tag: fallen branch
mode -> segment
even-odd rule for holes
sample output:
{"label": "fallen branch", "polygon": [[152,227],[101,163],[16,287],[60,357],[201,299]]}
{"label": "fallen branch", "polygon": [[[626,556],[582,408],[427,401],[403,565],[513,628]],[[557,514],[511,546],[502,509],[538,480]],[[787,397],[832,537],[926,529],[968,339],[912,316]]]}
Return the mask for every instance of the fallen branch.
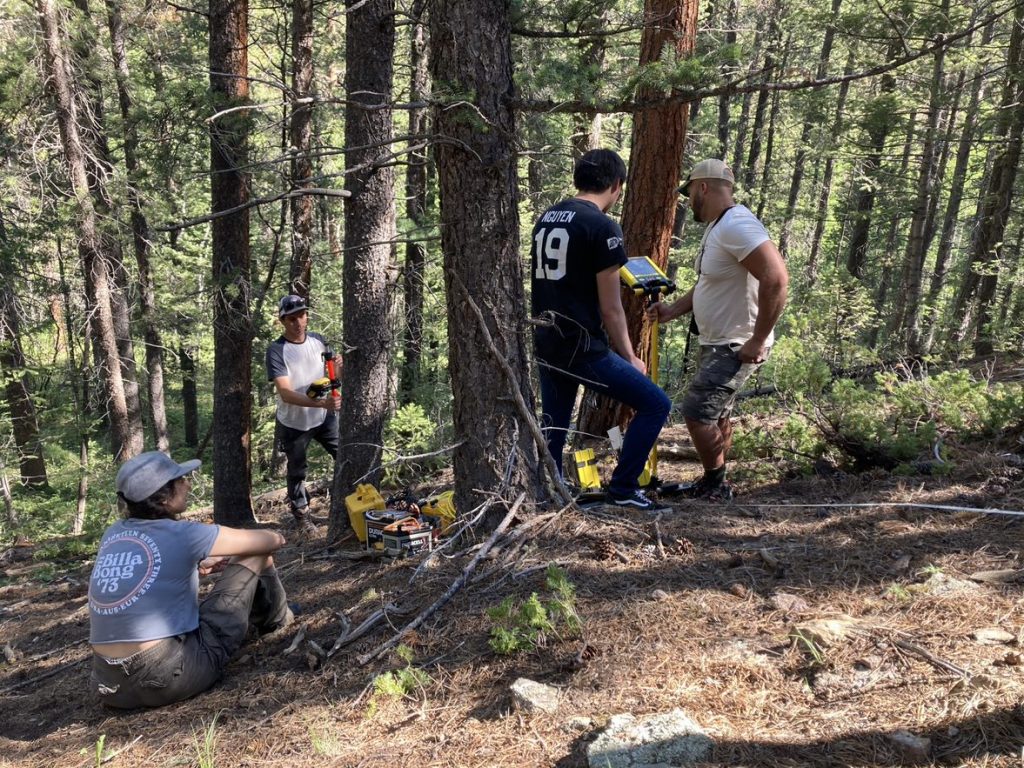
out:
{"label": "fallen branch", "polygon": [[498,526],[494,530],[484,545],[477,553],[461,574],[442,596],[384,643],[368,653],[358,657],[357,661],[359,665],[363,666],[399,644],[405,634],[419,627],[431,616],[448,602],[466,583],[480,561],[504,532],[510,524],[525,498],[525,493],[521,493]]}
{"label": "fallen branch", "polygon": [[305,637],[306,631],[306,626],[304,623],[299,629],[289,646],[283,651],[282,655],[289,655],[297,649]]}
{"label": "fallen branch", "polygon": [[52,677],[80,664],[87,659],[79,659],[79,660],[67,663],[34,677],[26,679],[0,690],[0,695],[5,695],[11,692]]}
{"label": "fallen branch", "polygon": [[660,523],[661,515],[659,514],[657,519],[654,519],[653,526],[656,549],[661,560],[667,560],[667,555],[663,543],[660,527]]}
{"label": "fallen branch", "polygon": [[404,615],[409,611],[400,611],[396,605],[388,604],[372,614],[353,630],[347,617],[342,616],[343,630],[327,654],[328,658],[344,646],[348,645],[366,635],[382,621],[389,618],[389,614]]}

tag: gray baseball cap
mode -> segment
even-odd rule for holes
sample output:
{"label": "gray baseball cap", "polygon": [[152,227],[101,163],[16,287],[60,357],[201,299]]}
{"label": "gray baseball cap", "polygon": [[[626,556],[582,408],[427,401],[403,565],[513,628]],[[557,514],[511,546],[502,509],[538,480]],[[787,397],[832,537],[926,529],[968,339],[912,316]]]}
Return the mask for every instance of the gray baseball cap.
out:
{"label": "gray baseball cap", "polygon": [[694,181],[706,179],[714,179],[726,181],[731,185],[735,185],[735,178],[733,172],[724,161],[712,157],[698,162],[693,168],[678,191],[683,195],[688,195],[690,184]]}
{"label": "gray baseball cap", "polygon": [[180,465],[166,454],[158,451],[150,451],[131,458],[120,467],[116,477],[116,489],[127,500],[137,502],[146,499],[169,482],[190,473],[201,466],[201,460],[190,460]]}

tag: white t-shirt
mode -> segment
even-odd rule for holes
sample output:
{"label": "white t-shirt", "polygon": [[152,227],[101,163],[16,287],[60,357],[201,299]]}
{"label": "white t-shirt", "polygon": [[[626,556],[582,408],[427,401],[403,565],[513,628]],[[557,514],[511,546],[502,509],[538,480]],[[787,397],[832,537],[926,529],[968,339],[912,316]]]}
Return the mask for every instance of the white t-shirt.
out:
{"label": "white t-shirt", "polygon": [[[763,225],[749,209],[742,205],[735,205],[705,231],[695,262],[695,270],[700,274],[693,293],[693,310],[702,345],[742,344],[752,337],[758,310],[757,299],[759,282],[741,263],[756,247],[771,239]],[[770,333],[766,345],[771,345],[774,337]]]}
{"label": "white t-shirt", "polygon": [[[313,332],[307,332],[305,341],[300,344],[289,342],[283,335],[269,346],[266,355],[266,362],[269,381],[274,381],[277,377],[287,375],[294,391],[304,393],[312,382],[324,376],[324,364],[322,356],[327,346],[322,336]],[[326,409],[305,407],[284,402],[278,393],[277,400],[277,418],[280,423],[291,428],[303,431],[307,431],[321,425],[326,419],[327,413]]]}

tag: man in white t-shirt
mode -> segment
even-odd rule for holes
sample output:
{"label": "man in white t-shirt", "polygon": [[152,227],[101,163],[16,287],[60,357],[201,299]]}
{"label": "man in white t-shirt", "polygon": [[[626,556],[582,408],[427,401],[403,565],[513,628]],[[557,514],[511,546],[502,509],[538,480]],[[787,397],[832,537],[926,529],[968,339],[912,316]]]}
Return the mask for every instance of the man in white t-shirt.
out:
{"label": "man in white t-shirt", "polygon": [[341,401],[330,393],[320,398],[310,397],[307,393],[311,384],[325,376],[324,354],[330,350],[321,334],[307,331],[308,305],[304,297],[289,295],[280,299],[278,312],[284,333],[267,347],[266,358],[268,380],[275,384],[277,395],[276,427],[275,433],[279,449],[287,458],[287,492],[292,512],[300,529],[311,536],[316,530],[308,516],[309,497],[304,484],[308,468],[307,451],[311,441],[318,441],[331,457],[336,457],[338,449],[338,413]]}
{"label": "man in white t-shirt", "polygon": [[663,323],[693,311],[701,348],[700,365],[681,408],[705,473],[701,479],[684,490],[692,497],[729,500],[733,492],[726,480],[726,457],[731,444],[732,430],[730,418],[737,392],[768,355],[774,339],[773,330],[787,300],[788,274],[784,261],[761,222],[745,206],[736,204],[733,198],[734,173],[721,159],[707,159],[696,164],[679,191],[688,198],[694,219],[707,225],[695,262],[698,281],[691,290],[671,304],[657,303],[649,309],[649,316]]}

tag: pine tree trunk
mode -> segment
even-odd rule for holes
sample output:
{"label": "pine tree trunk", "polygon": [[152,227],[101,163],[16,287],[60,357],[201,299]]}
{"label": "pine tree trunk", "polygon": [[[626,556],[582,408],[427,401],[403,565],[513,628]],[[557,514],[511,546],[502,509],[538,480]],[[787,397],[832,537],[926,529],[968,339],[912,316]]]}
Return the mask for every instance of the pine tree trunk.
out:
{"label": "pine tree trunk", "polygon": [[[902,266],[900,299],[895,308],[890,326],[898,344],[914,356],[922,351],[920,320],[921,299],[925,258],[931,241],[929,221],[933,218],[938,193],[940,153],[938,143],[939,121],[943,91],[945,47],[935,51],[924,139],[921,149],[917,186],[907,245]],[[949,0],[943,0],[942,14],[948,13]]]}
{"label": "pine tree trunk", "polygon": [[381,446],[390,404],[389,384],[393,327],[391,321],[395,284],[395,180],[388,147],[392,134],[392,113],[389,103],[393,82],[393,54],[395,46],[394,0],[348,0],[348,6],[359,6],[347,15],[345,88],[348,102],[345,125],[346,161],[346,187],[352,195],[345,207],[345,241],[343,279],[343,315],[345,354],[342,378],[343,398],[329,537],[332,541],[350,527],[343,500],[359,482],[378,483],[381,476]]}
{"label": "pine tree trunk", "polygon": [[14,290],[14,277],[12,265],[6,255],[10,253],[6,228],[0,211],[0,253],[5,255],[0,264],[0,277],[3,281],[0,285],[0,370],[5,380],[5,395],[19,462],[20,477],[23,485],[33,487],[46,487],[48,483],[35,407],[29,391],[20,331],[19,305]]}
{"label": "pine tree trunk", "polygon": [[116,220],[114,204],[108,189],[108,180],[113,177],[114,171],[106,128],[106,111],[101,74],[106,65],[100,56],[101,49],[98,31],[93,21],[88,0],[72,0],[83,16],[71,28],[71,46],[75,63],[73,67],[82,84],[80,94],[88,119],[80,122],[79,130],[86,153],[84,158],[89,186],[97,216],[103,256],[107,261],[107,270],[111,278],[109,294],[116,339],[120,357],[121,372],[133,441],[143,447],[144,433],[140,393],[131,324],[131,310],[128,301],[130,279],[124,262],[119,234],[110,227]]}
{"label": "pine tree trunk", "polygon": [[[939,297],[946,283],[956,228],[963,199],[966,176],[978,122],[979,106],[984,96],[986,82],[980,75],[980,67],[974,67],[972,79],[978,85],[970,89],[970,98],[959,133],[956,158],[952,177],[948,185],[949,195],[944,215],[927,301],[929,308],[925,326],[928,335],[924,347],[926,352],[932,347],[938,327],[939,309]],[[981,47],[986,48],[991,40],[993,25],[989,24],[983,32]],[[951,119],[951,125],[956,125],[955,114]]]}
{"label": "pine tree trunk", "polygon": [[[404,352],[400,386],[402,402],[410,402],[420,382],[424,301],[424,285],[427,250],[424,242],[415,240],[415,234],[406,245],[403,278],[405,325],[403,345]],[[427,225],[426,210],[428,161],[426,135],[429,129],[427,108],[411,108],[409,115],[410,154],[406,174],[406,215],[418,234],[423,234]],[[410,102],[418,102],[430,98],[428,27],[421,18],[410,26]]]}
{"label": "pine tree trunk", "polygon": [[[993,344],[990,302],[995,292],[1005,228],[1009,215],[1021,149],[1022,132],[1024,128],[1024,110],[1019,107],[1024,94],[1024,7],[1018,7],[1015,12],[1007,55],[1006,77],[988,154],[991,169],[979,202],[978,222],[971,245],[970,261],[954,303],[953,317],[965,317],[964,329],[975,328],[974,349],[976,355],[991,354]],[[976,293],[974,312],[967,313],[968,304]]]}
{"label": "pine tree trunk", "polygon": [[[718,149],[716,157],[725,160],[729,146],[730,106],[730,98],[727,92],[719,96],[717,127]],[[730,0],[725,23],[725,45],[729,50],[735,45],[737,37],[737,23],[739,12],[739,0]],[[722,73],[723,79],[731,77],[733,68],[738,64],[734,59],[722,63]]]}
{"label": "pine tree trunk", "polygon": [[[773,169],[773,158],[775,142],[776,129],[779,124],[779,116],[782,94],[776,90],[772,95],[764,157],[759,188],[759,202],[757,207],[756,216],[763,221],[765,208],[768,200],[771,195],[771,177]],[[792,36],[787,36],[780,65],[779,72],[785,72],[791,50]]]}
{"label": "pine tree trunk", "polygon": [[[809,285],[813,285],[816,280],[818,258],[829,211],[836,157],[836,146],[845,129],[845,108],[850,85],[848,80],[840,84],[829,140],[821,186],[819,187],[814,229],[806,266],[806,273]],[[844,75],[850,75],[854,69],[854,54],[851,50],[844,71]]]}
{"label": "pine tree trunk", "polygon": [[[290,151],[294,152],[291,164],[291,186],[294,191],[313,188],[312,138],[313,86],[313,47],[314,33],[312,0],[292,0],[292,104],[290,122]],[[314,198],[310,195],[301,195],[290,201],[292,225],[292,241],[290,279],[290,292],[309,298],[311,283]]]}
{"label": "pine tree trunk", "polygon": [[248,150],[248,122],[250,118],[244,107],[249,101],[248,70],[248,0],[212,0],[209,13],[209,62],[212,105],[217,114],[210,122],[211,150],[211,212],[222,214],[212,221],[214,364],[213,466],[214,518],[218,524],[243,525],[255,522],[251,498],[251,454],[250,427],[252,414],[251,373],[253,328],[250,314],[251,274],[248,209],[227,213],[249,201]]}
{"label": "pine tree trunk", "polygon": [[[431,72],[434,83],[446,82],[456,103],[438,105],[434,118],[436,134],[447,138],[436,146],[441,208],[441,226],[449,336],[449,365],[454,403],[455,454],[455,505],[466,514],[495,492],[508,500],[524,492],[530,500],[539,481],[537,448],[514,401],[520,396],[533,412],[533,397],[529,382],[524,313],[526,302],[520,250],[513,99],[514,91],[508,5],[501,0],[480,0],[472,5],[456,0],[439,0],[430,7]],[[494,530],[506,511],[492,507],[481,522],[482,529]],[[464,93],[475,94],[474,105],[458,103]],[[470,305],[470,299],[483,314],[483,326]],[[501,360],[489,349],[488,336],[496,347]]]}
{"label": "pine tree trunk", "polygon": [[[685,147],[690,103],[680,102],[641,110],[634,114],[630,161],[623,205],[622,224],[626,249],[630,257],[648,256],[663,269],[667,269],[669,247],[677,208],[680,164]],[[691,56],[695,44],[698,3],[692,0],[647,0],[645,4],[645,27],[641,38],[640,67],[659,61],[665,51],[673,51],[677,60]],[[608,397],[587,401],[578,418],[580,431],[592,434],[603,434],[615,423],[623,424],[629,411]],[[650,358],[650,330],[644,321],[644,299],[625,291],[623,301],[629,328],[629,334],[640,357],[646,361]],[[661,94],[648,87],[638,92],[638,100],[654,99]]]}
{"label": "pine tree trunk", "polygon": [[169,445],[164,389],[163,343],[159,330],[150,261],[152,234],[142,208],[137,182],[140,171],[138,160],[138,138],[132,113],[133,103],[129,86],[129,72],[120,0],[107,0],[108,23],[119,105],[123,124],[125,165],[128,176],[127,195],[138,275],[141,311],[145,344],[150,412],[157,450],[168,451]]}
{"label": "pine tree trunk", "polygon": [[37,5],[43,38],[44,56],[50,87],[54,97],[62,147],[76,204],[76,220],[79,252],[88,293],[93,299],[92,325],[103,362],[102,374],[110,423],[112,450],[115,457],[124,460],[140,453],[143,447],[141,431],[134,429],[128,408],[113,315],[111,309],[110,276],[97,214],[90,191],[86,162],[86,153],[78,123],[78,110],[61,32],[53,0],[38,0]]}
{"label": "pine tree trunk", "polygon": [[[886,304],[895,277],[897,265],[894,255],[897,251],[897,242],[901,220],[898,210],[891,218],[879,265],[879,281],[875,295],[875,307],[878,317],[883,318],[893,312]],[[903,180],[906,176],[912,151],[916,144],[915,137],[917,114],[915,110],[909,116],[905,132],[904,146],[899,167],[894,178]],[[882,333],[883,323],[879,320],[872,327],[869,333],[868,348],[875,348]]]}

